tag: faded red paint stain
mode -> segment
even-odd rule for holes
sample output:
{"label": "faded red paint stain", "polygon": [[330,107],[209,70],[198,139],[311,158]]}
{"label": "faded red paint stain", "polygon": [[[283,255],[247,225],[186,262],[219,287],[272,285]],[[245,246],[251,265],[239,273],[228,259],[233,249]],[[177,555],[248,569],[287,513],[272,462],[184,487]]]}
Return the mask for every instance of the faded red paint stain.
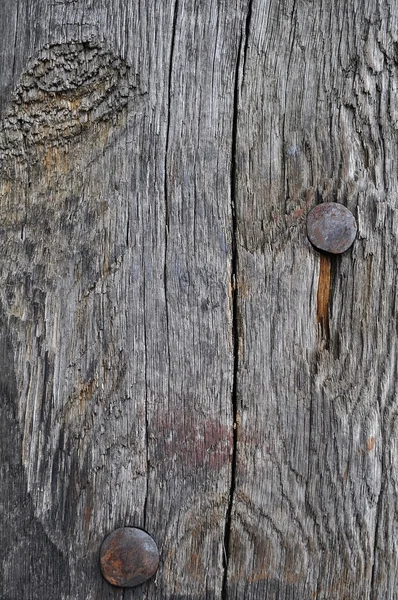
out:
{"label": "faded red paint stain", "polygon": [[367,441],[366,446],[367,453],[368,452],[372,451],[375,447],[375,439],[372,435]]}
{"label": "faded red paint stain", "polygon": [[165,457],[169,459],[180,459],[186,465],[199,467],[202,466],[207,466],[215,470],[220,469],[231,461],[233,446],[233,428],[225,426],[217,421],[207,420],[203,421],[191,421],[183,423],[179,422],[166,428],[163,422],[162,435],[159,439],[163,440],[162,447],[162,451]]}

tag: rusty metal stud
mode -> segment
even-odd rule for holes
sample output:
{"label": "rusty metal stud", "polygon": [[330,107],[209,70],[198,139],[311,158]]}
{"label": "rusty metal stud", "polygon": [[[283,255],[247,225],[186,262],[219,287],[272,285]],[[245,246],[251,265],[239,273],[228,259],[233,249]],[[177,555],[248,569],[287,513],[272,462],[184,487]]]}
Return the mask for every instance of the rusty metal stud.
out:
{"label": "rusty metal stud", "polygon": [[356,236],[357,226],[353,214],[344,206],[338,203],[328,202],[315,206],[309,213],[307,217],[307,234],[310,241],[317,249],[334,254],[339,254],[347,250],[352,244]]}
{"label": "rusty metal stud", "polygon": [[155,542],[151,536],[141,529],[130,527],[124,527],[115,530],[106,537],[102,544],[100,554],[100,563],[102,573],[106,580],[113,585],[121,587],[134,587],[144,582],[154,575],[158,567],[159,561],[159,553]]}

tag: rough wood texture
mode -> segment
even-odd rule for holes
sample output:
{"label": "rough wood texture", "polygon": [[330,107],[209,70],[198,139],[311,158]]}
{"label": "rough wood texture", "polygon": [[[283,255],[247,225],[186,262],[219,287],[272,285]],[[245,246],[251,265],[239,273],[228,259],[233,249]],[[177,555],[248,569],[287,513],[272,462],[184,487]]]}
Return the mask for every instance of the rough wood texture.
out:
{"label": "rough wood texture", "polygon": [[[62,0],[52,3],[4,0],[0,7],[0,451],[0,597],[5,600],[90,600],[139,598],[149,600],[274,600],[395,599],[397,595],[397,311],[397,174],[398,2],[375,1],[238,0],[149,2]],[[103,537],[124,524],[143,527],[157,540],[162,558],[154,580],[133,591],[114,589],[101,578],[98,560]],[[355,213],[360,231],[354,247],[342,257],[322,258],[305,239],[305,215],[318,201],[341,201]]]}
{"label": "rough wood texture", "polygon": [[[19,2],[14,9],[14,33],[4,37],[1,147],[1,309],[3,349],[1,368],[4,399],[1,406],[5,458],[3,462],[1,547],[4,557],[1,598],[88,599],[132,597],[134,592],[114,589],[102,579],[99,569],[99,550],[103,537],[117,526],[134,525],[147,529],[158,542],[162,560],[155,580],[134,593],[134,598],[220,598],[225,573],[224,540],[231,485],[233,346],[231,283],[231,203],[230,180],[235,74],[238,46],[241,13],[236,7],[176,2],[149,3],[113,2],[89,4],[63,1],[51,4]],[[36,25],[24,47],[18,43],[26,34],[26,20]],[[6,30],[6,12],[0,22]]]}
{"label": "rough wood texture", "polygon": [[[236,196],[239,254],[238,274],[239,318],[242,323],[238,383],[238,450],[230,551],[228,599],[397,599],[397,352],[396,340],[397,304],[397,103],[397,2],[342,2],[264,2],[253,0],[240,60],[236,162]],[[323,300],[329,269],[305,239],[305,215],[315,203],[330,200],[342,202],[356,214],[360,230],[354,248],[341,257],[331,257],[329,323],[325,328]]]}

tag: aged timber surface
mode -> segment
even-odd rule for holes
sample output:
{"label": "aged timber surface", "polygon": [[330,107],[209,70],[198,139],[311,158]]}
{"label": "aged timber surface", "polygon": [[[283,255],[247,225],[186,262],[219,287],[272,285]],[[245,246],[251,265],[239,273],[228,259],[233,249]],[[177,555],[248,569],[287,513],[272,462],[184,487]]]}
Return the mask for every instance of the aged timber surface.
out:
{"label": "aged timber surface", "polygon": [[[149,3],[113,2],[90,5],[84,2],[31,3],[25,0],[11,10],[12,39],[6,25],[6,12],[1,13],[5,34],[2,60],[6,70],[1,132],[1,226],[2,416],[3,435],[1,541],[3,568],[0,597],[5,599],[196,598],[220,598],[225,572],[225,530],[231,490],[233,347],[231,280],[231,199],[230,182],[235,74],[242,14],[238,6],[176,2]],[[161,564],[155,579],[135,592],[114,589],[101,578],[98,560],[102,537],[123,524],[146,528],[159,544]],[[26,20],[36,25],[27,33]]]}
{"label": "aged timber surface", "polygon": [[[370,0],[240,0],[136,2],[4,0],[0,6],[0,592],[1,600],[90,600],[139,598],[143,600],[393,600],[398,597],[397,514],[397,245],[398,1]],[[161,557],[159,570],[152,581],[132,591],[113,588],[102,579],[97,561],[103,536],[126,524],[145,528],[157,541]],[[329,200],[341,202],[356,214],[359,238],[345,255],[331,258],[319,255],[306,240],[305,215],[316,203]]]}
{"label": "aged timber surface", "polygon": [[[254,0],[241,52],[235,160],[237,219],[239,320],[242,324],[238,380],[238,445],[229,570],[229,599],[398,599],[397,514],[397,172],[397,2],[262,2]],[[357,217],[360,232],[353,248],[341,257],[332,257],[329,272],[320,256],[305,240],[305,215],[314,204],[328,200],[344,203]],[[330,287],[328,324],[321,321],[323,289]]]}

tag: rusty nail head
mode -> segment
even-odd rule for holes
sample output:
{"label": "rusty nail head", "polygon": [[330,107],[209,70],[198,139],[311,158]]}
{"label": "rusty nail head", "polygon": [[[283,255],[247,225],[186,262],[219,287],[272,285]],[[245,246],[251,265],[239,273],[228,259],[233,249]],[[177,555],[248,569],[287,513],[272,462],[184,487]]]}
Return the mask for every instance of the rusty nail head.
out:
{"label": "rusty nail head", "polygon": [[356,236],[357,228],[356,222],[352,213],[344,206],[338,203],[331,202],[327,202],[315,206],[309,213],[307,217],[307,234],[311,243],[319,250],[335,254],[339,254],[347,250],[352,244]]}
{"label": "rusty nail head", "polygon": [[154,575],[158,567],[159,561],[159,553],[155,542],[151,536],[143,530],[132,527],[124,527],[115,530],[106,537],[102,544],[100,554],[100,563],[102,573],[106,580],[113,585],[121,587],[134,587],[144,582]]}

